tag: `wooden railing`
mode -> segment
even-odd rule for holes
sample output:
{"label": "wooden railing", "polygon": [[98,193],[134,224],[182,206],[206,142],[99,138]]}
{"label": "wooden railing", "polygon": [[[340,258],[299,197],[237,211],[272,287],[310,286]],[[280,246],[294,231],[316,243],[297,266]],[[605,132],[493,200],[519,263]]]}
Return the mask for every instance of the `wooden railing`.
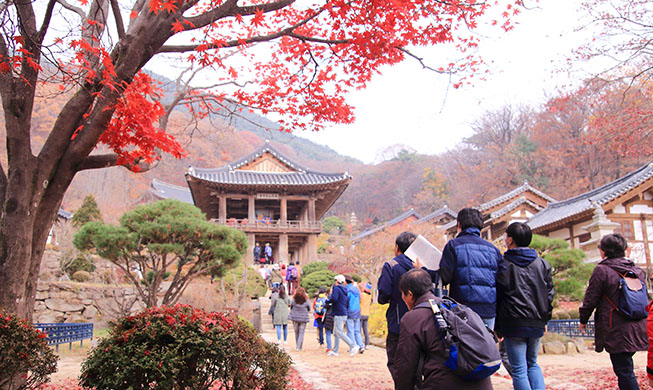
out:
{"label": "wooden railing", "polygon": [[212,219],[211,221],[218,224],[242,230],[271,231],[296,231],[317,232],[321,232],[322,228],[322,222],[316,221],[311,221],[289,220],[283,222],[280,220],[262,220],[250,221],[246,219],[238,219],[230,218],[224,221],[220,221],[219,219]]}

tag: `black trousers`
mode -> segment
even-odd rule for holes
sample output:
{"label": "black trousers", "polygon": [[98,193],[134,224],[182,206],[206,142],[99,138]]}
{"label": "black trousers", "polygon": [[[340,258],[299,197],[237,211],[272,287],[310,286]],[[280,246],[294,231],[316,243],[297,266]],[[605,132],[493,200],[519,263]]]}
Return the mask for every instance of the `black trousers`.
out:
{"label": "black trousers", "polygon": [[635,353],[629,352],[623,353],[611,353],[610,356],[614,372],[618,379],[618,385],[620,390],[639,390],[639,386],[634,371],[633,361],[632,357]]}
{"label": "black trousers", "polygon": [[397,350],[399,338],[399,334],[388,332],[386,340],[387,365],[387,366],[392,376],[393,372],[393,368],[395,361],[395,355]]}

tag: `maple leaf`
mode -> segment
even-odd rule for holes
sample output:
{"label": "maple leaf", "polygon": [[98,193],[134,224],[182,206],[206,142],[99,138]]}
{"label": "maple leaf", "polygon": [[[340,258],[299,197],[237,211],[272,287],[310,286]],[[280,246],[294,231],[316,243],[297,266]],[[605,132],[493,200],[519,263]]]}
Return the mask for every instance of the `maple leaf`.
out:
{"label": "maple leaf", "polygon": [[264,13],[262,9],[258,8],[255,13],[251,21],[253,25],[258,27],[262,27],[264,23]]}

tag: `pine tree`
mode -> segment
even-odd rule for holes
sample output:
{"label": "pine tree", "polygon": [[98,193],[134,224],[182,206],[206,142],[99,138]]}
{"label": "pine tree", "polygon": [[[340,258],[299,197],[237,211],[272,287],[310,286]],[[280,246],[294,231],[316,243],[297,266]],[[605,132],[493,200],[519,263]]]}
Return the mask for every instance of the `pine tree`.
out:
{"label": "pine tree", "polygon": [[85,224],[92,221],[104,222],[99,208],[93,195],[89,193],[84,199],[82,204],[78,210],[74,214],[72,218],[72,222],[75,227],[78,228],[82,227]]}

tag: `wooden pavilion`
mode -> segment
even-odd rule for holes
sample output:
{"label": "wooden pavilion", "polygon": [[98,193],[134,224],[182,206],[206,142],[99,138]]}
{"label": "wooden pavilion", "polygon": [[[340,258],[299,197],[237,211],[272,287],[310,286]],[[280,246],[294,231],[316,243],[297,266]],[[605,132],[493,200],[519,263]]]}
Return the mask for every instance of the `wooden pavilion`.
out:
{"label": "wooden pavilion", "polygon": [[249,244],[248,259],[253,260],[253,248],[258,241],[262,247],[267,243],[271,244],[276,262],[300,261],[304,263],[317,260],[317,237],[322,231],[321,218],[344,191],[352,179],[348,173],[321,173],[303,167],[284,156],[267,141],[262,147],[238,160],[219,168],[207,169],[191,166],[185,176],[194,202],[213,222],[241,230],[247,234]]}

